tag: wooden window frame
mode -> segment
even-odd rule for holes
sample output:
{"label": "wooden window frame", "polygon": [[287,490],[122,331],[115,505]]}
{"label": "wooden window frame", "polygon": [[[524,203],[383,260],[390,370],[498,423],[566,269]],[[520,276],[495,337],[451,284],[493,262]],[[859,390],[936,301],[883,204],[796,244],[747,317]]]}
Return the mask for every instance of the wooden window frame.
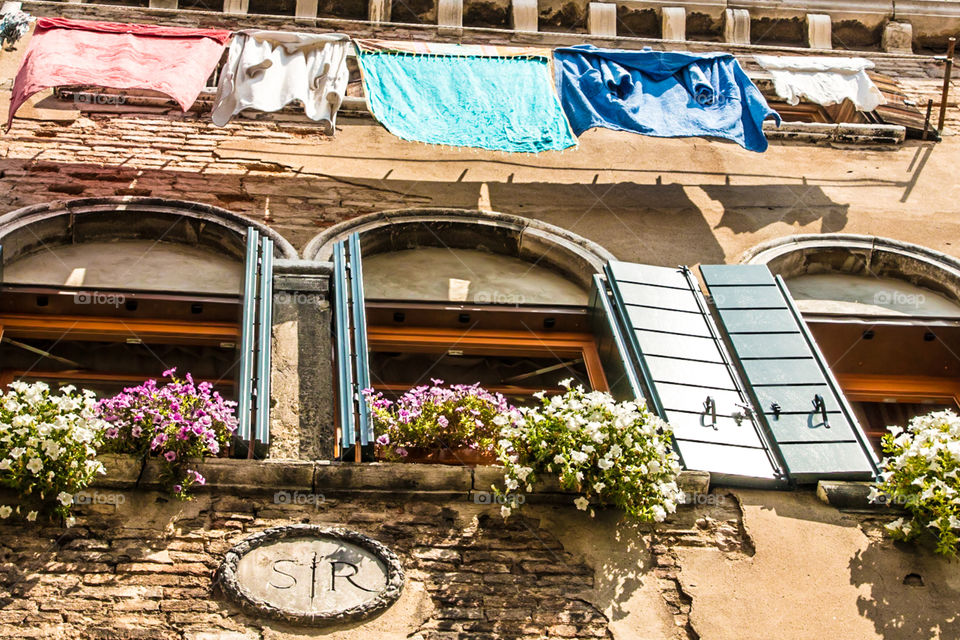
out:
{"label": "wooden window frame", "polygon": [[79,341],[122,341],[129,338],[164,344],[217,345],[224,343],[238,343],[240,336],[240,325],[233,323],[211,322],[189,322],[169,320],[139,319],[130,318],[126,319],[98,316],[47,315],[0,313],[0,337],[36,339],[56,339],[63,338]]}
{"label": "wooden window frame", "polygon": [[853,402],[883,402],[892,398],[900,402],[930,400],[947,400],[960,404],[960,380],[925,376],[896,376],[865,374],[834,374],[847,399]]}
{"label": "wooden window frame", "polygon": [[[555,357],[559,360],[582,357],[591,387],[598,391],[608,391],[609,387],[596,344],[591,335],[586,333],[475,329],[462,330],[442,327],[403,327],[374,325],[368,327],[368,349],[373,352],[392,351],[408,353],[430,353],[441,354],[455,350],[465,355],[484,355],[528,357]],[[491,391],[526,394],[540,389],[531,390],[520,387],[487,387]],[[409,387],[402,385],[381,385],[376,388],[394,391],[404,391]]]}

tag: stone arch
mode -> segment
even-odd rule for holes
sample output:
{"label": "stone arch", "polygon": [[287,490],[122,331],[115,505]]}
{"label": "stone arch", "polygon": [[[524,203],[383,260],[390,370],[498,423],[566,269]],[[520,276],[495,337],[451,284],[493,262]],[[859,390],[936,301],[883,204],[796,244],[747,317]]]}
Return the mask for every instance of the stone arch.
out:
{"label": "stone arch", "polygon": [[741,261],[748,264],[765,264],[775,273],[788,280],[801,275],[834,274],[869,276],[901,280],[940,293],[952,301],[960,302],[960,260],[940,252],[918,245],[880,237],[839,233],[794,235],[761,244],[747,252]]}
{"label": "stone arch", "polygon": [[559,272],[585,289],[589,289],[593,275],[600,272],[607,261],[615,258],[611,253],[596,243],[556,226],[536,220],[507,214],[474,210],[441,208],[418,208],[379,212],[358,217],[331,227],[312,239],[303,251],[306,260],[330,261],[333,244],[355,232],[359,233],[363,252],[372,254],[410,249],[422,246],[445,247],[460,249],[478,249],[538,263]]}
{"label": "stone arch", "polygon": [[255,227],[264,235],[274,240],[275,258],[294,259],[298,256],[293,246],[277,232],[264,225],[222,208],[195,202],[145,197],[103,197],[50,202],[26,207],[0,215],[0,244],[3,248],[3,262],[7,264],[38,251],[43,247],[113,240],[153,240],[201,247],[243,261],[247,227]]}

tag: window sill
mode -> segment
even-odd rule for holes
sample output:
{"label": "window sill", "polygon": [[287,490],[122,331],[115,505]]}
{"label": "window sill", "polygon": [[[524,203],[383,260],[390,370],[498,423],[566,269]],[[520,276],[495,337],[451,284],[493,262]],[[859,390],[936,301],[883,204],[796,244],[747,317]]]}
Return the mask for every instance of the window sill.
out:
{"label": "window sill", "polygon": [[841,510],[850,511],[892,514],[904,512],[901,508],[883,503],[874,503],[869,500],[870,489],[874,483],[866,482],[842,481],[824,481],[818,482],[817,496],[823,502]]}
{"label": "window sill", "polygon": [[[324,461],[209,459],[195,466],[208,481],[200,490],[238,495],[295,492],[306,494],[339,495],[428,494],[439,498],[462,497],[480,503],[484,500],[477,495],[490,492],[491,485],[502,483],[502,467],[493,466],[469,467],[407,463],[345,463]],[[132,455],[107,454],[99,457],[108,473],[95,479],[91,489],[131,490],[138,486],[137,480],[140,475],[140,461]],[[569,502],[569,492],[562,490],[554,477],[544,477],[533,487],[534,502]],[[685,470],[680,475],[678,484],[688,495],[705,494],[709,491],[709,473]],[[159,462],[150,459],[140,479],[139,488],[145,490],[159,490]]]}

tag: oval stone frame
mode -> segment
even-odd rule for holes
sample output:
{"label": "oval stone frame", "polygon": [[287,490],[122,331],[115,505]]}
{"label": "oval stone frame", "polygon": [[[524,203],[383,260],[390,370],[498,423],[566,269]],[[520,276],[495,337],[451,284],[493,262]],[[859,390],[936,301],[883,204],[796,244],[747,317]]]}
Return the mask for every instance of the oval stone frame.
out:
{"label": "oval stone frame", "polygon": [[[257,617],[266,617],[288,623],[318,625],[352,622],[373,616],[387,609],[400,597],[405,579],[403,569],[398,556],[386,546],[363,534],[350,530],[303,524],[273,527],[247,537],[228,551],[216,574],[216,582],[226,594],[246,612]],[[253,550],[266,544],[278,541],[319,538],[357,546],[369,552],[382,562],[386,570],[386,581],[382,590],[373,598],[362,604],[344,610],[318,614],[300,610],[278,607],[251,594],[238,582],[237,571],[240,560]]]}

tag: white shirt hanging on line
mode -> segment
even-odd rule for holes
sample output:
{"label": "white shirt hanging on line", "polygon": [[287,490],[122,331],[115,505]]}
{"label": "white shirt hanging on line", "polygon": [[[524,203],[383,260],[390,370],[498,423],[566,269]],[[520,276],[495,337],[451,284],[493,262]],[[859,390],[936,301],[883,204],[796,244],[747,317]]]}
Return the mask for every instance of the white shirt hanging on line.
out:
{"label": "white shirt hanging on line", "polygon": [[797,105],[802,97],[811,102],[826,106],[848,99],[861,111],[871,111],[886,101],[865,71],[874,67],[874,62],[861,58],[838,57],[774,56],[758,55],[754,58],[763,68],[771,73],[777,95],[792,105]]}
{"label": "white shirt hanging on line", "polygon": [[304,106],[306,114],[310,119],[327,124],[328,133],[333,133],[336,113],[340,106],[348,84],[349,76],[346,60],[350,45],[348,36],[341,34],[316,34],[255,30],[246,30],[236,33],[229,49],[228,59],[221,72],[216,99],[211,115],[214,124],[224,127],[234,115],[247,108],[271,113],[298,99]]}

